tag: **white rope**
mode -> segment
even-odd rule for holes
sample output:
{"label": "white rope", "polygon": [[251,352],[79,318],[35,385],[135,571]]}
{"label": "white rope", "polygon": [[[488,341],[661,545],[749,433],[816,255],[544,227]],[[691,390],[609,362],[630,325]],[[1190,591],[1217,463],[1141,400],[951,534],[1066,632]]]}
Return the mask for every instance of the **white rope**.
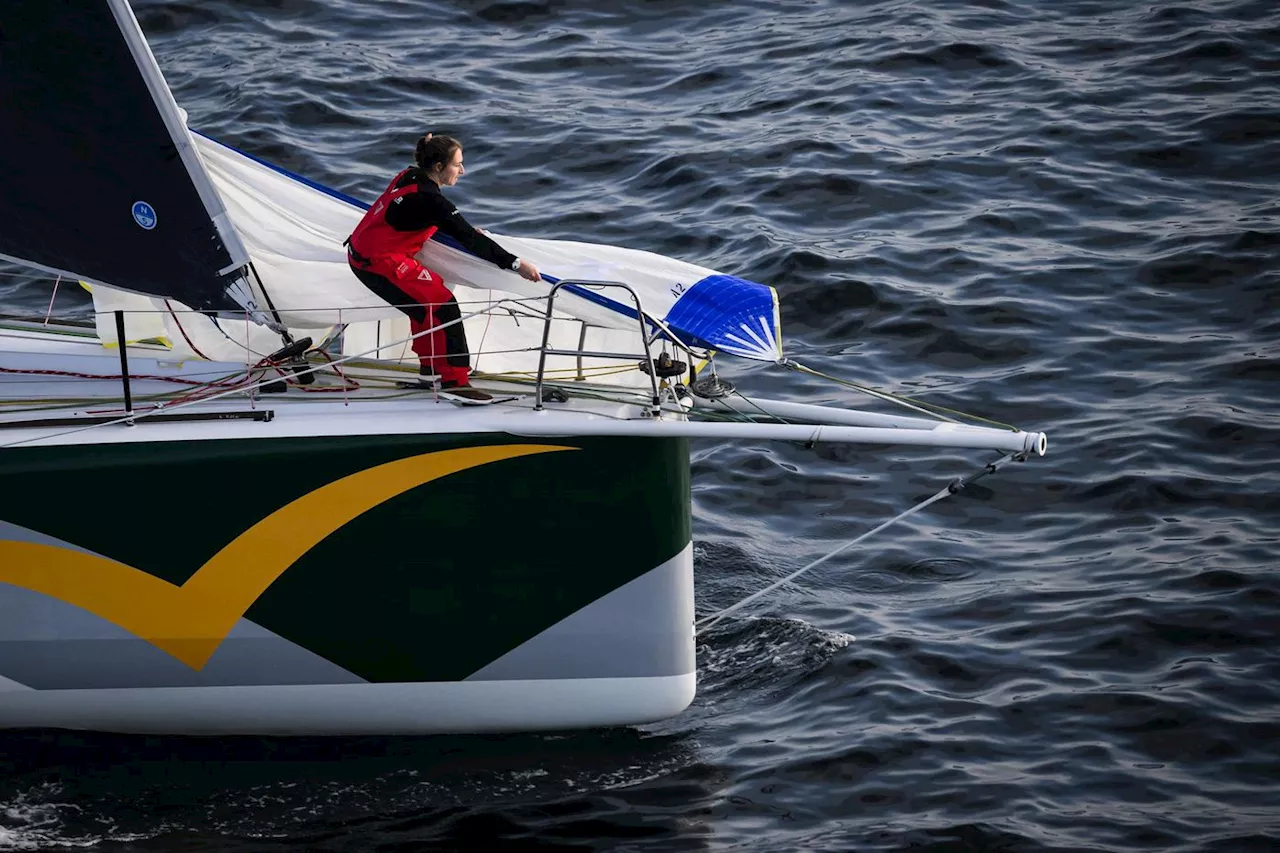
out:
{"label": "white rope", "polygon": [[60,274],[55,281],[43,325],[48,326],[52,313],[52,311],[62,276]]}
{"label": "white rope", "polygon": [[741,609],[750,603],[764,596],[884,529],[917,513],[948,496],[963,489],[966,485],[994,471],[1020,454],[1010,454],[986,466],[981,470],[968,478],[954,481],[929,498],[842,545],[833,551],[815,560],[796,571],[728,607],[694,622],[697,633],[701,634],[728,615]]}

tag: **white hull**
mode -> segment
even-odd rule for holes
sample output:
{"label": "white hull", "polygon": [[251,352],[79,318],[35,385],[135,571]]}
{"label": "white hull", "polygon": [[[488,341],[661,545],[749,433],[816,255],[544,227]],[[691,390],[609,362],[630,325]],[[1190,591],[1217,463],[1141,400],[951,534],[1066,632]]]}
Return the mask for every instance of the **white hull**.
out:
{"label": "white hull", "polygon": [[36,691],[8,690],[0,701],[0,727],[43,727],[165,734],[362,735],[468,733],[549,730],[638,724],[667,718],[682,712],[695,697],[696,673],[660,677],[596,678],[434,683],[256,686]]}

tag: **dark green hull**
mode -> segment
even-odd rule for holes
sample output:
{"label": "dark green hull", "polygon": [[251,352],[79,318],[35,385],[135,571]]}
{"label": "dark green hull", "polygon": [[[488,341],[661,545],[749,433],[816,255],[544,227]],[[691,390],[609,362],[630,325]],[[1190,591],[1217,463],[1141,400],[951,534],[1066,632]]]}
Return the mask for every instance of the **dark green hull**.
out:
{"label": "dark green hull", "polygon": [[[684,439],[593,437],[530,441],[502,435],[417,435],[212,440],[11,448],[0,457],[0,612],[0,674],[36,707],[35,695],[87,690],[425,684],[693,677],[689,451]],[[12,690],[0,693],[0,706],[16,701]]]}

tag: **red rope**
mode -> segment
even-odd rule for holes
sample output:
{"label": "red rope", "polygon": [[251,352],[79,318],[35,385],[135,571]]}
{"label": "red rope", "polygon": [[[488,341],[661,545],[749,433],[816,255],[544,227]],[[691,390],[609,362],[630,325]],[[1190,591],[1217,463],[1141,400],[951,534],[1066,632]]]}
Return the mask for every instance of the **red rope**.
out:
{"label": "red rope", "polygon": [[196,347],[187,334],[178,317],[172,308],[168,299],[164,299],[165,306],[178,328],[184,340],[191,349],[199,357],[207,361],[212,361]]}
{"label": "red rope", "polygon": [[[40,375],[57,376],[95,380],[103,380],[120,381],[124,377],[119,374],[107,374],[101,375],[49,369],[17,369],[0,367],[0,373],[22,375]],[[217,387],[233,387],[240,384],[244,384],[245,378],[233,380],[223,379],[211,381],[200,381],[171,376],[147,375],[139,375],[129,374],[129,380],[149,380],[170,382],[187,385]]]}

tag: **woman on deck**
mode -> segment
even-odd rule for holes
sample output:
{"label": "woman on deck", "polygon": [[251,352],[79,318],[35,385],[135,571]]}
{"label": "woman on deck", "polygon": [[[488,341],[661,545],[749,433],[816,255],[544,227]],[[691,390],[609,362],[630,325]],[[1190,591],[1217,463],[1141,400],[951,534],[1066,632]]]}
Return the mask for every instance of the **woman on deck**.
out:
{"label": "woman on deck", "polygon": [[[459,306],[439,274],[423,266],[414,256],[437,230],[452,238],[473,254],[535,282],[541,278],[535,265],[512,254],[470,225],[440,189],[454,185],[464,173],[462,144],[453,137],[425,135],[417,141],[414,165],[399,172],[367,212],[345,243],[352,272],[371,291],[409,316],[413,351],[419,356],[422,376],[438,376],[443,395],[465,402],[487,402],[491,396],[469,385],[470,359]],[[422,335],[426,330],[448,323],[453,324]]]}

